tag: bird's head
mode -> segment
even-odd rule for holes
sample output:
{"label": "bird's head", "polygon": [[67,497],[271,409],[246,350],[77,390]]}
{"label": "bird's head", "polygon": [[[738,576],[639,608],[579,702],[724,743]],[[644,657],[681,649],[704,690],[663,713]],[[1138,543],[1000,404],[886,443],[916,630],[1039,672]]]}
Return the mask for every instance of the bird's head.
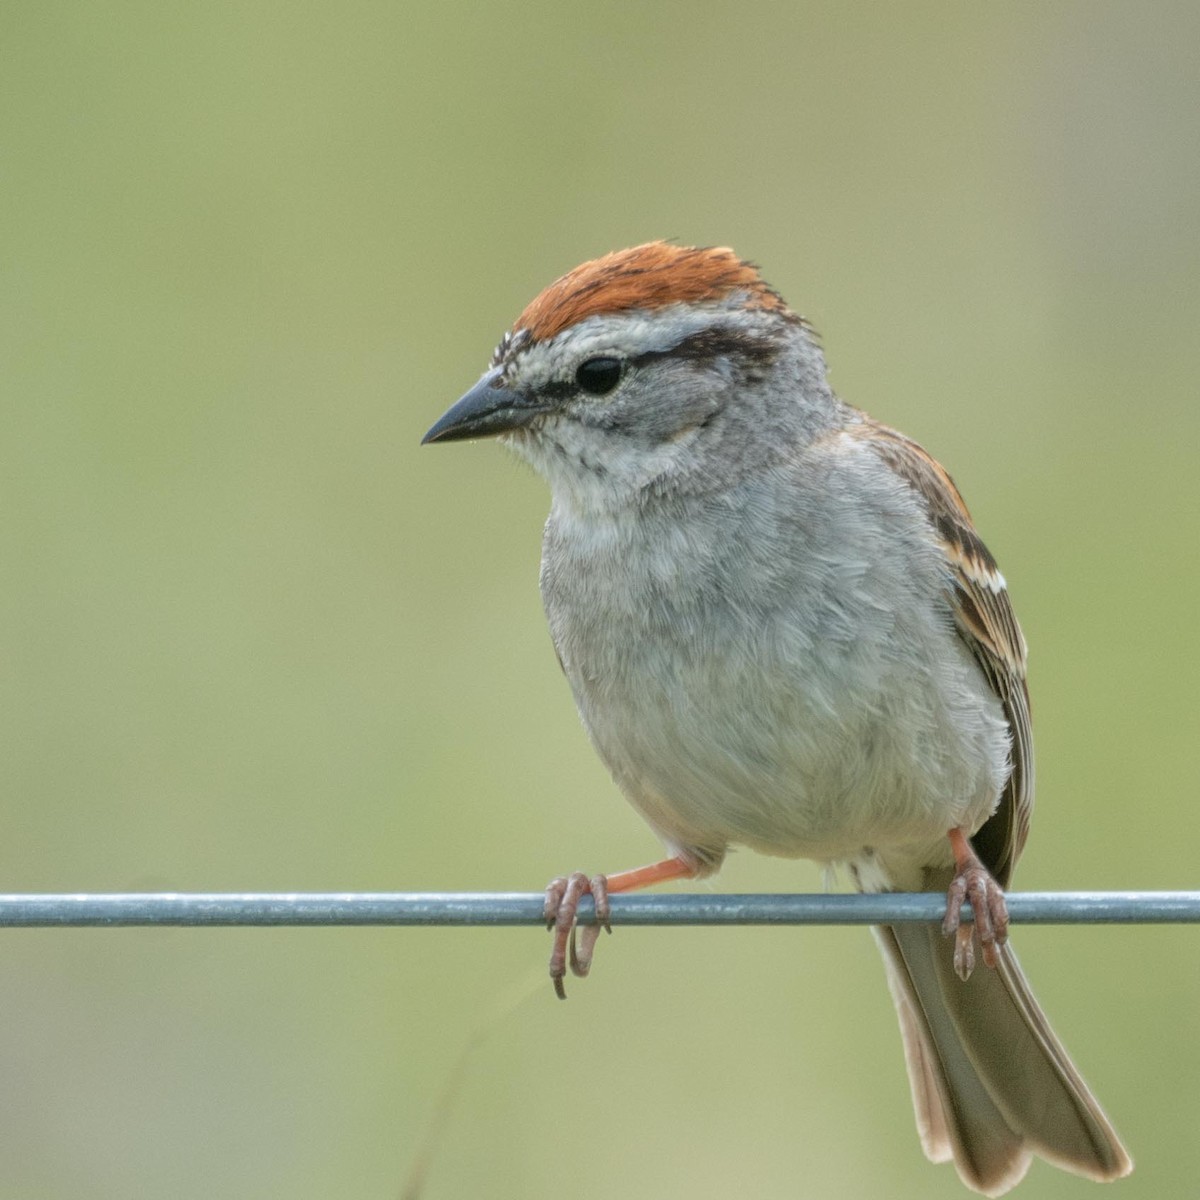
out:
{"label": "bird's head", "polygon": [[588,507],[617,507],[663,491],[701,491],[730,485],[736,476],[816,435],[831,419],[835,402],[826,384],[823,358],[811,330],[760,277],[757,269],[726,248],[696,248],[653,242],[588,261],[552,283],[527,306],[498,346],[486,373],[425,435],[425,443],[498,435],[548,479],[556,498]]}

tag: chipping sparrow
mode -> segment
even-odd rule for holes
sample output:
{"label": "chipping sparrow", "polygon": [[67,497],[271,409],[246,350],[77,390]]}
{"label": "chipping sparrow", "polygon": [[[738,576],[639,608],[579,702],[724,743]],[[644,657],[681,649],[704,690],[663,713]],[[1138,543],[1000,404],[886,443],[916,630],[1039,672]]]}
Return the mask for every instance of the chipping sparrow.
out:
{"label": "chipping sparrow", "polygon": [[[585,263],[550,285],[522,313],[479,382],[428,431],[425,442],[497,435],[548,479],[553,499],[545,534],[540,587],[553,639],[588,734],[619,786],[667,846],[669,858],[635,872],[555,880],[546,894],[555,932],[551,971],[560,994],[568,956],[575,973],[586,974],[599,925],[573,929],[579,897],[591,890],[602,920],[609,892],[715,872],[730,845],[846,865],[860,890],[947,890],[946,943],[931,926],[906,925],[876,929],[900,1023],[920,1136],[929,1159],[954,1162],[968,1187],[997,1196],[1021,1179],[1033,1154],[1100,1181],[1126,1175],[1132,1161],[1036,1004],[1007,941],[1003,893],[1026,837],[1032,805],[1033,763],[1023,641],[1001,576],[948,474],[917,444],[844,403],[829,388],[822,353],[808,324],[730,250],[651,243]],[[958,921],[965,898],[972,903],[975,927]],[[987,968],[972,974],[976,936]]]}

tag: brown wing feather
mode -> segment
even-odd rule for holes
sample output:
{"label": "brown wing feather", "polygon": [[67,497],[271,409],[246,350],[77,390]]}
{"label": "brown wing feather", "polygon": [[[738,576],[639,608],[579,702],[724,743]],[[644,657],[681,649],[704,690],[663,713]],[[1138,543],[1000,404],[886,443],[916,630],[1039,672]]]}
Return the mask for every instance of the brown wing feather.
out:
{"label": "brown wing feather", "polygon": [[1034,781],[1030,708],[1026,679],[1026,647],[1002,577],[991,554],[976,532],[959,491],[946,471],[918,443],[887,427],[867,419],[855,433],[869,443],[882,460],[920,495],[954,574],[952,602],[957,629],[1003,706],[1012,733],[1012,771],[995,812],[971,840],[999,884],[1006,886],[1027,837],[1032,809]]}

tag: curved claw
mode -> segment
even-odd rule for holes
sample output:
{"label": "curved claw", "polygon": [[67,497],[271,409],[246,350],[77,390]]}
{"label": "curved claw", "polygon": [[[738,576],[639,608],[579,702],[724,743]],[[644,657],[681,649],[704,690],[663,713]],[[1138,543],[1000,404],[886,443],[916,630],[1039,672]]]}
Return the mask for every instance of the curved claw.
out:
{"label": "curved claw", "polygon": [[[554,935],[549,965],[549,973],[559,999],[566,999],[564,982],[568,962],[572,973],[578,977],[585,977],[590,969],[595,945],[602,929],[611,933],[607,880],[604,875],[597,875],[590,878],[581,872],[575,872],[569,876],[556,878],[547,886],[543,916]],[[597,924],[582,927],[577,938],[576,921],[579,904],[584,895],[593,895]]]}

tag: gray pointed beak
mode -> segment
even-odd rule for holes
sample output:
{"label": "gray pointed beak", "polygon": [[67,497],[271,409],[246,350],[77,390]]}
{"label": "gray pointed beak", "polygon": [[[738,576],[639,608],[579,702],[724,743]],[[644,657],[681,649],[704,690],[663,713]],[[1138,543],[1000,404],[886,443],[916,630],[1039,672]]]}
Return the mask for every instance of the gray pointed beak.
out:
{"label": "gray pointed beak", "polygon": [[420,444],[493,436],[524,426],[535,416],[548,410],[548,405],[500,384],[501,374],[497,368],[485,373],[481,379],[430,428]]}

